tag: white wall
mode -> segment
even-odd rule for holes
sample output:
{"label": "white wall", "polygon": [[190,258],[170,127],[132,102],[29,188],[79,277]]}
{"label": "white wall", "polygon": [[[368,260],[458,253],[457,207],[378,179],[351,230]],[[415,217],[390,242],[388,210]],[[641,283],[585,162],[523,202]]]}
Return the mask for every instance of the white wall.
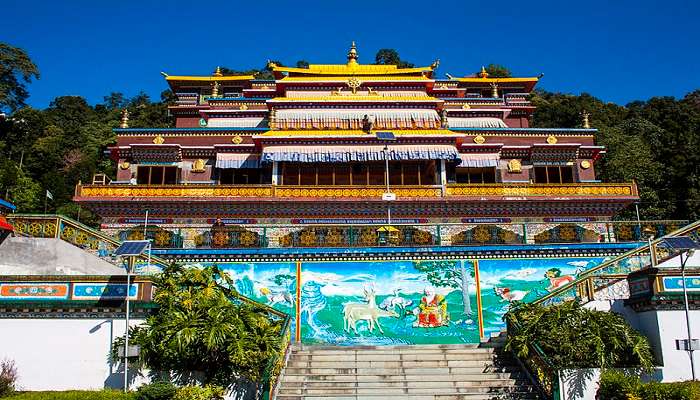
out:
{"label": "white wall", "polygon": [[[123,382],[123,366],[110,364],[108,357],[113,339],[124,334],[125,320],[99,319],[1,319],[0,324],[0,359],[7,358],[15,361],[19,377],[18,388],[22,390],[50,390],[122,388]],[[139,325],[144,320],[131,320],[130,325]],[[137,387],[142,382],[132,382],[133,387]]]}

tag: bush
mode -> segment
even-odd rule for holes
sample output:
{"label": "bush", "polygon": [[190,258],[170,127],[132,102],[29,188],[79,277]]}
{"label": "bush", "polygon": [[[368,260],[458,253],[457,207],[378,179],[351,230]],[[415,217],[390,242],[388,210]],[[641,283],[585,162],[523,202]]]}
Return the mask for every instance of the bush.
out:
{"label": "bush", "polygon": [[224,391],[221,387],[207,385],[203,387],[197,386],[185,386],[178,389],[173,399],[174,400],[210,400],[219,399],[223,398]]}
{"label": "bush", "polygon": [[135,395],[135,400],[171,400],[174,396],[178,388],[173,383],[164,381],[155,382],[139,387]]}
{"label": "bush", "polygon": [[8,396],[14,392],[16,383],[18,376],[14,361],[10,360],[2,360],[0,363],[0,397],[4,397]]}
{"label": "bush", "polygon": [[602,373],[600,382],[600,386],[597,393],[597,398],[607,400],[700,400],[700,382],[694,382],[690,381],[686,382],[666,383],[653,382],[649,383],[642,383],[638,376],[631,376],[619,371],[607,370]]}
{"label": "bush", "polygon": [[532,342],[536,343],[549,359],[555,369],[584,368],[618,368],[641,367],[647,369],[652,368],[653,360],[650,344],[644,336],[632,328],[620,314],[586,309],[575,301],[568,301],[557,305],[543,306],[536,304],[522,304],[508,312],[505,317],[509,328],[506,349],[515,351],[520,358],[528,358]]}
{"label": "bush", "polygon": [[125,393],[115,390],[91,391],[79,391],[55,391],[29,392],[19,393],[2,400],[135,400],[133,393]]}

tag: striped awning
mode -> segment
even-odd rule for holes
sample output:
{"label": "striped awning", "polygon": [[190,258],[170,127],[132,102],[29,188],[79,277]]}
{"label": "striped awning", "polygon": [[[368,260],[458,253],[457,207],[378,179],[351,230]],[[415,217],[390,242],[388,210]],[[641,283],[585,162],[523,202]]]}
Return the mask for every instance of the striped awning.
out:
{"label": "striped awning", "polygon": [[449,127],[454,128],[506,128],[508,127],[501,118],[481,117],[464,118],[452,117],[448,117],[448,123]]}
{"label": "striped awning", "polygon": [[[270,146],[263,149],[261,162],[359,162],[384,161],[384,146],[371,145],[367,146]],[[406,160],[448,160],[452,161],[459,160],[459,154],[456,148],[450,145],[389,145],[389,160],[395,161]]]}
{"label": "striped awning", "polygon": [[252,168],[260,168],[260,159],[258,155],[246,153],[217,153],[216,168],[225,169]]}
{"label": "striped awning", "polygon": [[459,156],[461,163],[457,166],[460,167],[482,168],[491,167],[497,167],[499,160],[499,155],[490,153],[486,154],[468,154],[460,153]]}

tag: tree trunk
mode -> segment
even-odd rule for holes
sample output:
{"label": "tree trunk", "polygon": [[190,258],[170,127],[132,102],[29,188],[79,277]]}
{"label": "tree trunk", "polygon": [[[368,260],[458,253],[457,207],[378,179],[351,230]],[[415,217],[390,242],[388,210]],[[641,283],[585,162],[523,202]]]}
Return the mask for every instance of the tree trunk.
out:
{"label": "tree trunk", "polygon": [[466,269],[464,260],[460,260],[460,266],[461,280],[460,285],[462,293],[463,305],[463,313],[468,316],[472,314],[470,301],[469,286],[469,273]]}

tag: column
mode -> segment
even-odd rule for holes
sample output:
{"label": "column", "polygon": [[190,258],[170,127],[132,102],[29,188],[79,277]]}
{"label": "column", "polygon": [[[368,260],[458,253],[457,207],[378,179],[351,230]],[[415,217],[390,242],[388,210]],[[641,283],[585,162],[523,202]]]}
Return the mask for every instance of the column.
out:
{"label": "column", "polygon": [[278,185],[278,178],[279,168],[279,164],[277,161],[273,161],[272,168],[272,175],[271,179],[272,185]]}
{"label": "column", "polygon": [[446,172],[446,163],[444,159],[441,159],[440,162],[440,179],[439,179],[442,191],[442,195],[445,196],[446,192],[447,177]]}

